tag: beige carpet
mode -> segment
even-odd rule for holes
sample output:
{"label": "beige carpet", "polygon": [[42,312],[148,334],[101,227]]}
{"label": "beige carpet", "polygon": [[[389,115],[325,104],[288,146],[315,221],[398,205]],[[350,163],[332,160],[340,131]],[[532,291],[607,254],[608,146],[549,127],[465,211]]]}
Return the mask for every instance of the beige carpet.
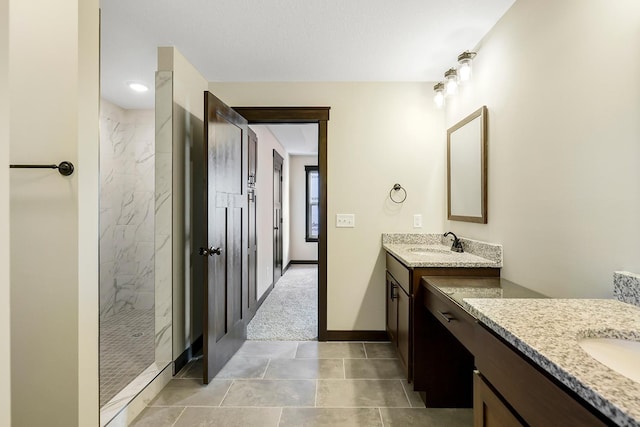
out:
{"label": "beige carpet", "polygon": [[280,279],[247,327],[247,340],[284,340],[301,341],[317,339],[317,298],[318,288],[317,284],[318,270],[317,265],[292,265]]}

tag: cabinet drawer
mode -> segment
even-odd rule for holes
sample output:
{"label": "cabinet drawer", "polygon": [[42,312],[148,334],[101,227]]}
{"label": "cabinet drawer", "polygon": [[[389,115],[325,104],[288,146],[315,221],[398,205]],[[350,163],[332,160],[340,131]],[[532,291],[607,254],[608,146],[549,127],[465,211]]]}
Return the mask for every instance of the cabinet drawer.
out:
{"label": "cabinet drawer", "polygon": [[427,285],[424,294],[423,302],[425,306],[441,324],[459,340],[470,352],[474,353],[475,340],[474,336],[475,326],[475,319],[465,312],[463,309],[441,296]]}
{"label": "cabinet drawer", "polygon": [[504,401],[492,388],[484,379],[480,373],[475,370],[474,375],[474,427],[498,427],[502,426],[519,427],[525,426],[510,409]]}
{"label": "cabinet drawer", "polygon": [[482,326],[478,324],[476,333],[477,345],[477,350],[474,354],[477,368],[489,384],[500,394],[528,425],[535,426],[577,426],[586,427],[607,425],[611,422],[601,420],[601,415],[595,415],[589,408],[589,403],[580,404],[578,395],[572,396],[566,392],[545,374],[539,371],[532,362],[528,362],[525,356],[519,354]]}
{"label": "cabinet drawer", "polygon": [[412,294],[412,290],[410,286],[410,270],[401,263],[398,260],[388,253],[386,255],[386,269],[393,277],[397,281],[400,286],[402,286],[406,293],[410,295]]}

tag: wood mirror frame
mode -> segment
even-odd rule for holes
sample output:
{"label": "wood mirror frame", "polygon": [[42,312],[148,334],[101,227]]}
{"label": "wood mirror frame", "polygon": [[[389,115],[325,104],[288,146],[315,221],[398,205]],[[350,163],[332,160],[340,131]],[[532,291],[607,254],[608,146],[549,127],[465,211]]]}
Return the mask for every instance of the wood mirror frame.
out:
{"label": "wood mirror frame", "polygon": [[447,203],[449,220],[487,224],[487,107],[483,106],[447,130]]}

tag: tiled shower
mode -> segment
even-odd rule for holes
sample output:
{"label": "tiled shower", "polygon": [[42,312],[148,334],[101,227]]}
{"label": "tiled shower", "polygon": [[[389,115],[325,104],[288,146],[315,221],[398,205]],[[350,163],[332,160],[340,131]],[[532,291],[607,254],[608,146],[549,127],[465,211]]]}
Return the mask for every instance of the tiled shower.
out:
{"label": "tiled shower", "polygon": [[155,361],[154,259],[155,167],[155,130],[153,110],[125,110],[104,100],[101,103],[100,126],[100,406],[102,407]]}

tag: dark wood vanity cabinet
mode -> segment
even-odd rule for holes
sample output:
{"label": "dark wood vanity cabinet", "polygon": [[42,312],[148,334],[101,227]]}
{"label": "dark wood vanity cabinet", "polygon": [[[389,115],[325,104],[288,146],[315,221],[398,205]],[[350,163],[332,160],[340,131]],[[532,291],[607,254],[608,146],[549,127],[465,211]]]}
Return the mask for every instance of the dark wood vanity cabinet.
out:
{"label": "dark wood vanity cabinet", "polygon": [[408,267],[392,255],[387,252],[386,257],[386,326],[389,337],[404,367],[407,380],[413,382],[413,368],[414,354],[413,343],[415,339],[414,318],[416,295],[420,294],[420,281],[422,276],[464,276],[487,277],[500,277],[500,268],[466,268],[444,267]]}
{"label": "dark wood vanity cabinet", "polygon": [[[436,287],[436,283],[449,289],[456,278],[424,277],[420,287],[420,304],[416,304],[414,330],[416,337],[414,344],[414,390],[419,391],[426,407],[474,407],[474,427],[515,426],[602,426],[612,424],[586,402],[501,338],[481,324],[460,305]],[[460,288],[474,287],[486,279],[459,278]]]}
{"label": "dark wood vanity cabinet", "polygon": [[387,286],[387,312],[386,316],[387,322],[387,330],[390,340],[395,347],[405,369],[408,365],[409,361],[409,296],[406,290],[387,272],[386,278]]}
{"label": "dark wood vanity cabinet", "polygon": [[[500,413],[505,412],[501,405],[509,410],[514,418],[522,421],[522,425],[541,426],[579,426],[584,427],[614,425],[580,397],[540,368],[517,350],[480,324],[476,325],[476,337],[475,364],[480,377],[485,386],[478,384],[478,386],[485,389],[477,398],[474,407],[474,427],[498,425],[490,422]],[[495,397],[486,397],[489,391]]]}
{"label": "dark wood vanity cabinet", "polygon": [[445,408],[449,407],[468,408],[473,407],[473,380],[474,358],[466,346],[473,346],[474,336],[475,320],[460,308],[455,306],[426,287],[421,287],[420,300],[416,307],[414,327],[416,338],[414,345],[415,358],[414,381],[414,390],[419,391],[427,407]]}
{"label": "dark wood vanity cabinet", "polygon": [[397,311],[398,313],[397,293],[397,289],[399,286],[392,276],[387,271],[386,276],[386,329],[390,340],[397,348],[397,338],[398,318]]}
{"label": "dark wood vanity cabinet", "polygon": [[478,371],[475,371],[473,376],[474,414],[474,427],[515,427],[526,426],[516,416],[503,399],[484,378]]}

